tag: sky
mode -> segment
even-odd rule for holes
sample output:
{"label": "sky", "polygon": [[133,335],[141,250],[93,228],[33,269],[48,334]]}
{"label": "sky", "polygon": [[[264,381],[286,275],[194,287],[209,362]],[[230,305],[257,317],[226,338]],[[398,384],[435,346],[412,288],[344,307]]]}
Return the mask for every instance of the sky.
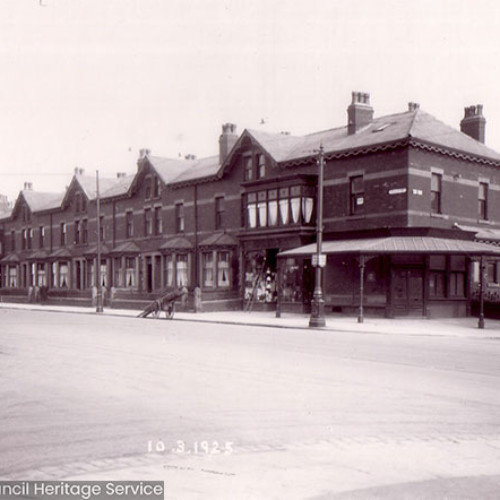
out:
{"label": "sky", "polygon": [[500,152],[500,3],[496,0],[205,0],[0,0],[0,192],[15,201],[25,182],[32,182],[34,190],[60,192],[70,183],[75,167],[83,168],[87,174],[113,178],[117,172],[135,173],[139,148],[150,148],[153,155],[175,158],[191,154],[201,157],[217,154],[222,123],[235,123],[239,134],[246,128],[302,134],[345,125],[352,91],[369,92],[376,116],[405,111],[409,101],[420,103],[422,109],[458,129],[466,106],[483,103],[486,120],[486,145]]}

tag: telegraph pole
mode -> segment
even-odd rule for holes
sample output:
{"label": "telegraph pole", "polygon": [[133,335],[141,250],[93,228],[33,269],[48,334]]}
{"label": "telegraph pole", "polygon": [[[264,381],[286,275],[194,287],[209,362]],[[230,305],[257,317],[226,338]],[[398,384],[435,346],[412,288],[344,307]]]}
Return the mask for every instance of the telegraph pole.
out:
{"label": "telegraph pole", "polygon": [[311,304],[311,314],[309,322],[309,327],[324,327],[326,323],[325,318],[325,306],[322,287],[322,269],[326,264],[326,256],[322,254],[323,220],[323,188],[324,166],[324,151],[322,143],[320,146],[318,160],[319,167],[318,182],[317,207],[317,239],[316,254],[313,256],[312,263],[315,268],[315,287]]}
{"label": "telegraph pole", "polygon": [[103,311],[102,279],[101,278],[101,238],[100,215],[100,205],[99,182],[99,172],[100,171],[96,170],[96,217],[97,237],[96,276],[97,284],[96,307],[96,313],[102,313]]}

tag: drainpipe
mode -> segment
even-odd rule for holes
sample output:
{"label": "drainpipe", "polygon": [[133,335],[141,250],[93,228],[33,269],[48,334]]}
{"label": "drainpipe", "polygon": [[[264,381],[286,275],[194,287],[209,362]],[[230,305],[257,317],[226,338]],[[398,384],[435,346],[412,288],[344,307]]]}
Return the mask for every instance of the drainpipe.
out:
{"label": "drainpipe", "polygon": [[361,254],[359,263],[360,273],[360,301],[359,310],[358,323],[363,323],[364,319],[363,311],[364,289],[364,282],[365,262],[365,258],[363,254],[362,256]]}
{"label": "drainpipe", "polygon": [[480,261],[480,288],[479,307],[480,307],[479,311],[478,328],[483,330],[485,325],[484,320],[484,273],[485,269],[484,260],[483,256],[481,254]]}
{"label": "drainpipe", "polygon": [[200,287],[199,270],[199,259],[198,236],[198,201],[197,196],[198,198],[198,193],[197,184],[194,184],[194,228],[195,250],[194,261],[195,283],[195,287]]}

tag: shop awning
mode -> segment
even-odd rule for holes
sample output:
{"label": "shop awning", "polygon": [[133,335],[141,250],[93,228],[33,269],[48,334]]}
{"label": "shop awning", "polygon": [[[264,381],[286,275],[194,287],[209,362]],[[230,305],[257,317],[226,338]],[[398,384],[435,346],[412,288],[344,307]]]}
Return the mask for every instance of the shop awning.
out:
{"label": "shop awning", "polygon": [[[405,237],[389,237],[343,240],[322,242],[322,254],[386,255],[393,254],[457,254],[475,256],[500,256],[500,247],[493,245],[474,241],[442,238],[424,236],[420,237],[403,236]],[[315,254],[317,250],[316,243],[280,252],[279,257],[305,256]]]}
{"label": "shop awning", "polygon": [[495,242],[500,242],[500,229],[494,229],[486,227],[471,226],[458,224],[455,224],[455,227],[463,231],[468,232],[472,232],[475,234],[475,238],[479,240]]}

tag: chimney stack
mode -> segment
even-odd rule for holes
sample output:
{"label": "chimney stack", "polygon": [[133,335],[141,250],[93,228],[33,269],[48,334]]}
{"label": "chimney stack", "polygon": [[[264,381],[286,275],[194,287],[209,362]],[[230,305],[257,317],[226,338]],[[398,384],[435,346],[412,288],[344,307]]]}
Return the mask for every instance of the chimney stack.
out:
{"label": "chimney stack", "polygon": [[141,148],[139,151],[139,157],[140,159],[144,158],[149,155],[151,154],[151,150],[147,148]]}
{"label": "chimney stack", "polygon": [[82,175],[84,174],[84,170],[83,168],[75,167],[74,170],[74,175]]}
{"label": "chimney stack", "polygon": [[370,96],[368,93],[356,92],[352,92],[352,102],[347,109],[348,117],[348,134],[351,135],[356,133],[360,129],[370,124],[373,120],[373,109],[370,104]]}
{"label": "chimney stack", "polygon": [[196,155],[192,154],[189,154],[185,155],[185,160],[196,160]]}
{"label": "chimney stack", "polygon": [[482,114],[483,106],[478,104],[466,107],[465,108],[464,118],[460,121],[460,131],[482,143],[485,143],[485,129],[486,121]]}
{"label": "chimney stack", "polygon": [[420,109],[420,104],[418,103],[413,102],[409,102],[408,105],[408,111],[413,112],[411,111],[416,111]]}
{"label": "chimney stack", "polygon": [[24,190],[30,190],[30,192],[33,188],[32,182],[24,182]]}
{"label": "chimney stack", "polygon": [[119,179],[124,178],[126,177],[126,173],[124,172],[118,172],[117,171],[116,176]]}
{"label": "chimney stack", "polygon": [[238,139],[238,135],[236,133],[236,125],[231,123],[227,123],[222,125],[222,133],[219,138],[219,160],[220,164],[222,164],[236,143]]}

